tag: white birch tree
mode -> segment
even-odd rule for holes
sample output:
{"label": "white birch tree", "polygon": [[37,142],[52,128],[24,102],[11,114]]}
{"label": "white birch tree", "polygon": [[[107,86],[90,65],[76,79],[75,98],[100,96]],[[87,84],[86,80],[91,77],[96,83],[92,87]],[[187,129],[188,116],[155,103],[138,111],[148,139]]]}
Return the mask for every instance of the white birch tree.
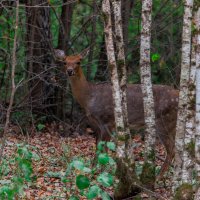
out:
{"label": "white birch tree", "polygon": [[[141,33],[140,56],[140,68],[141,86],[143,97],[144,112],[146,129],[145,138],[145,160],[144,171],[148,174],[144,174],[141,176],[145,176],[145,181],[147,181],[146,175],[151,179],[148,181],[152,182],[152,177],[154,180],[155,176],[155,151],[154,151],[156,136],[156,130],[155,117],[154,102],[152,86],[151,77],[150,53],[151,43],[151,22],[152,4],[152,0],[142,0],[142,16]],[[152,174],[151,178],[148,173]],[[149,168],[148,170],[146,169]]]}
{"label": "white birch tree", "polygon": [[[195,120],[196,124],[195,141],[195,162],[196,160],[195,166],[197,174],[197,180],[199,185],[200,181],[200,7],[198,7],[196,12],[195,14],[195,18],[194,23],[195,21],[196,35],[196,67],[197,65],[196,72],[196,113]],[[199,200],[200,198],[200,187],[198,186],[195,196],[194,200]],[[196,4],[195,6],[197,6]]]}
{"label": "white birch tree", "polygon": [[180,85],[179,102],[178,106],[177,123],[176,129],[175,146],[175,166],[173,180],[173,191],[175,191],[182,183],[183,156],[184,148],[184,142],[186,126],[187,113],[188,93],[188,87],[190,71],[191,43],[191,28],[192,16],[193,0],[185,0],[184,3],[184,13],[183,22],[182,43],[182,51],[181,70]]}
{"label": "white birch tree", "polygon": [[192,175],[194,168],[194,148],[193,150],[194,145],[195,119],[195,112],[194,108],[195,96],[195,87],[196,67],[196,37],[194,36],[192,40],[192,44],[191,61],[190,73],[188,87],[189,88],[188,93],[187,113],[186,124],[184,140],[184,149],[183,153],[182,178],[182,182],[185,183],[192,184],[192,179],[193,179]]}
{"label": "white birch tree", "polygon": [[[134,169],[134,162],[132,158],[132,153],[130,150],[131,145],[127,145],[130,139],[129,131],[128,126],[128,120],[126,100],[126,77],[125,60],[123,38],[122,32],[121,11],[121,0],[103,0],[102,5],[102,9],[104,16],[104,27],[106,46],[109,67],[111,75],[112,92],[114,104],[114,112],[116,128],[117,136],[117,150],[116,154],[117,164],[117,177],[119,181],[117,189],[115,191],[115,199],[121,199],[126,197],[134,191],[135,187],[136,179]],[[115,25],[115,32],[118,39],[116,42],[117,50],[117,63],[115,57],[115,50],[114,46],[113,35],[111,11],[111,3],[112,3],[114,11]],[[120,69],[121,74],[118,74],[118,66]]]}
{"label": "white birch tree", "polygon": [[114,114],[115,118],[116,130],[119,135],[124,134],[125,128],[123,115],[122,106],[121,96],[120,87],[117,69],[117,65],[115,57],[115,53],[113,37],[112,24],[111,18],[111,14],[110,1],[108,0],[104,0],[102,3],[102,9],[105,16],[104,31],[105,33],[106,47],[108,59],[108,63],[111,74],[112,93],[113,97],[114,105]]}
{"label": "white birch tree", "polygon": [[126,131],[125,129],[126,134],[130,134],[130,132],[128,122],[127,102],[127,97],[126,93],[127,85],[127,73],[125,61],[125,56],[124,43],[122,25],[121,4],[121,0],[111,0],[113,9],[114,11],[115,32],[116,45],[117,51],[117,67],[119,72],[121,72],[121,74],[119,76],[119,81],[121,92],[122,104],[122,108],[125,126]]}

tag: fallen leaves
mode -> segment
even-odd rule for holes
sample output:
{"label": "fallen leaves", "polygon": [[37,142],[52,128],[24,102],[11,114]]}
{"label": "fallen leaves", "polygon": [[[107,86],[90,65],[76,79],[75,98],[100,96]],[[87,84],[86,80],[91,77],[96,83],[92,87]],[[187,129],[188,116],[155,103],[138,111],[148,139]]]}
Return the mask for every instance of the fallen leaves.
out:
{"label": "fallen leaves", "polygon": [[[23,143],[28,143],[32,149],[31,149],[35,154],[39,155],[39,159],[33,160],[33,170],[36,177],[37,177],[34,183],[25,190],[25,195],[23,199],[33,200],[46,199],[51,198],[56,200],[65,199],[69,199],[71,186],[69,182],[63,183],[59,175],[63,175],[65,172],[67,164],[71,161],[73,157],[81,157],[87,160],[92,161],[95,157],[96,145],[94,137],[90,135],[93,131],[89,129],[85,130],[88,134],[82,136],[70,137],[61,137],[53,125],[49,125],[41,132],[36,133],[28,137],[17,134],[10,134],[7,139],[6,144],[4,151],[4,158],[13,158],[15,154],[16,150],[16,144]],[[143,162],[143,155],[144,143],[140,136],[136,135],[133,140],[136,145],[133,152],[137,161],[141,163]],[[169,188],[166,189],[163,184],[163,187],[157,188],[156,192],[162,196],[170,197]],[[164,159],[165,153],[164,149],[162,145],[157,145],[157,150],[160,157]],[[5,178],[8,180],[10,180],[14,171],[15,171],[14,167],[10,163],[9,168],[9,172]],[[156,161],[159,166],[163,163],[162,159],[157,159]],[[148,195],[144,193],[143,196],[144,199],[148,199]]]}

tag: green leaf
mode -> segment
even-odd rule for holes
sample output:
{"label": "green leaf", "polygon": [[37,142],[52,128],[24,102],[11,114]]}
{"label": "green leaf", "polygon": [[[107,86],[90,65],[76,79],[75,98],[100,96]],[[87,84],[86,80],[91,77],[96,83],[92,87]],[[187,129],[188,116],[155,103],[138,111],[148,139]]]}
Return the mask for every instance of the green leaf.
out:
{"label": "green leaf", "polygon": [[104,150],[105,145],[105,141],[100,141],[97,146],[97,149],[100,151]]}
{"label": "green leaf", "polygon": [[91,173],[92,170],[90,168],[86,167],[84,167],[82,171],[86,173]]}
{"label": "green leaf", "polygon": [[4,186],[0,188],[0,195],[1,199],[4,199],[13,200],[14,198],[15,193],[17,192],[12,189],[6,186]]}
{"label": "green leaf", "polygon": [[104,153],[100,153],[102,154],[99,154],[98,158],[98,162],[103,165],[105,165],[109,162],[109,158],[108,154]]}
{"label": "green leaf", "polygon": [[109,157],[109,164],[112,165],[116,165],[116,164],[115,160],[111,157]]}
{"label": "green leaf", "polygon": [[18,147],[18,150],[17,151],[20,157],[23,157],[29,160],[32,159],[32,152],[28,150],[30,149],[27,148],[27,146],[22,146],[24,147]]}
{"label": "green leaf", "polygon": [[143,165],[139,163],[135,164],[135,171],[137,176],[140,176],[142,173]]}
{"label": "green leaf", "polygon": [[45,125],[43,124],[38,124],[37,127],[38,130],[40,131],[45,128]]}
{"label": "green leaf", "polygon": [[79,170],[83,170],[84,168],[84,163],[81,161],[76,160],[72,162],[73,167]]}
{"label": "green leaf", "polygon": [[26,180],[29,181],[31,180],[31,176],[33,172],[32,165],[30,161],[25,159],[22,159],[20,163],[19,162],[19,167],[20,167],[23,173]]}
{"label": "green leaf", "polygon": [[104,191],[103,190],[101,194],[102,200],[111,200],[111,199],[108,193]]}
{"label": "green leaf", "polygon": [[68,199],[71,200],[79,200],[79,198],[75,196],[72,196]]}
{"label": "green leaf", "polygon": [[107,142],[107,146],[110,150],[115,151],[116,150],[116,146],[114,142]]}
{"label": "green leaf", "polygon": [[151,56],[152,62],[154,62],[160,59],[161,55],[160,57],[160,54],[156,53]]}
{"label": "green leaf", "polygon": [[0,17],[0,21],[4,22],[5,23],[9,22],[8,21],[2,14]]}
{"label": "green leaf", "polygon": [[104,172],[97,177],[97,181],[103,185],[103,186],[108,187],[109,187],[113,185],[113,182],[114,180],[112,175],[106,172]]}
{"label": "green leaf", "polygon": [[39,161],[40,160],[40,156],[36,153],[32,153],[32,157],[34,160],[35,161]]}
{"label": "green leaf", "polygon": [[11,180],[0,180],[0,184],[3,185],[11,184]]}
{"label": "green leaf", "polygon": [[76,183],[77,187],[81,190],[85,189],[89,187],[90,183],[89,179],[87,177],[83,175],[78,175],[76,178]]}
{"label": "green leaf", "polygon": [[86,196],[87,196],[88,199],[93,199],[97,197],[99,192],[101,189],[96,185],[90,187],[88,192]]}
{"label": "green leaf", "polygon": [[45,175],[46,177],[57,178],[61,178],[62,176],[60,172],[58,172],[48,171]]}
{"label": "green leaf", "polygon": [[66,177],[61,177],[61,181],[64,183],[66,183],[70,182],[70,179],[64,178]]}

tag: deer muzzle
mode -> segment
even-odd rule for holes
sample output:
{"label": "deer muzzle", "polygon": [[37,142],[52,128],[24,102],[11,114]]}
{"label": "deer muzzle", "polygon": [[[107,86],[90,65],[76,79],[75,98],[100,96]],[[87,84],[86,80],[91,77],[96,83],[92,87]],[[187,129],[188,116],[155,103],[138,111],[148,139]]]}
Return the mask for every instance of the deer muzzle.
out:
{"label": "deer muzzle", "polygon": [[74,70],[72,69],[67,69],[68,76],[72,76],[75,75]]}

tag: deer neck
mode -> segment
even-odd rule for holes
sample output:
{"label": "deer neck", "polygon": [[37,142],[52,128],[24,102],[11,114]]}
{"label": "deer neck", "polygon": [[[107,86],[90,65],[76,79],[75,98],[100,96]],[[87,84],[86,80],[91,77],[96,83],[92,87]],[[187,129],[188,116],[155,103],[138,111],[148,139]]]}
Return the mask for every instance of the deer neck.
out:
{"label": "deer neck", "polygon": [[89,82],[87,81],[83,72],[81,68],[79,68],[78,73],[77,72],[76,76],[71,76],[70,79],[71,86],[73,95],[76,100],[81,106],[82,108],[86,109],[88,108],[86,108],[90,92],[89,90],[90,86]]}

